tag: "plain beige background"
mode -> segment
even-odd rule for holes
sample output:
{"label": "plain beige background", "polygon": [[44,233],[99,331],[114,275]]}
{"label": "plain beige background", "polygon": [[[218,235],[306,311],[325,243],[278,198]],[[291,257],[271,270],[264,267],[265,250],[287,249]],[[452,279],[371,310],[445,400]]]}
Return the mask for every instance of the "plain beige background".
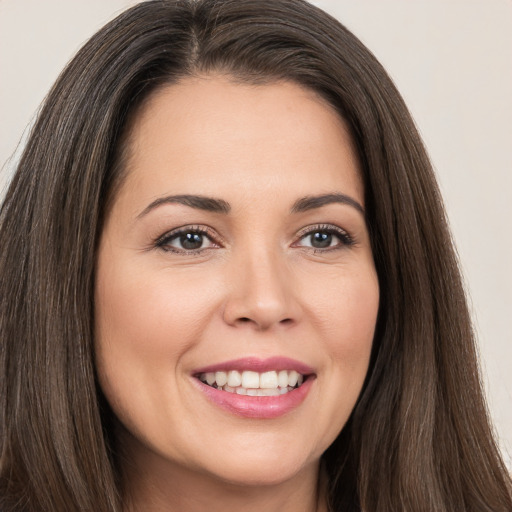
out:
{"label": "plain beige background", "polygon": [[[318,0],[313,2],[334,15],[357,35],[378,57],[395,81],[411,110],[428,148],[439,178],[470,294],[482,357],[483,377],[491,412],[508,467],[512,470],[512,330],[508,323],[512,316],[512,0]],[[0,164],[3,168],[0,177],[2,191],[16,162],[16,150],[47,91],[64,65],[85,40],[116,14],[137,1],[119,0],[0,0]]]}

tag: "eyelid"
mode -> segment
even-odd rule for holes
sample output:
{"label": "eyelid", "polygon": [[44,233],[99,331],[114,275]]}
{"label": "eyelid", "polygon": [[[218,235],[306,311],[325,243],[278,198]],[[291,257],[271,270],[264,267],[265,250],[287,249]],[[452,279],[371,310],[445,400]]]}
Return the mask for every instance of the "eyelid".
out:
{"label": "eyelid", "polygon": [[[323,248],[311,248],[316,252],[323,252],[335,250],[354,245],[355,241],[348,231],[334,224],[317,224],[304,227],[296,234],[297,241],[292,245],[296,245],[300,240],[313,233],[323,231],[336,235],[340,240],[340,244],[331,247]],[[298,246],[302,248],[307,246]]]}
{"label": "eyelid", "polygon": [[[223,247],[223,242],[221,237],[215,230],[208,226],[204,225],[185,225],[169,230],[154,240],[153,245],[155,247],[168,252],[174,252],[180,254],[196,254],[213,248],[209,247],[194,249],[182,249],[170,246],[169,242],[173,239],[177,238],[180,234],[195,232],[207,237],[215,248]],[[307,226],[298,231],[295,237],[297,239],[291,246],[300,247],[307,250],[308,246],[300,246],[299,243],[305,237],[313,233],[322,231],[333,234],[339,238],[340,243],[330,247],[322,248],[308,248],[316,252],[324,252],[338,250],[355,244],[354,238],[344,229],[334,224],[324,224],[326,223]]]}
{"label": "eyelid", "polygon": [[205,250],[211,249],[211,247],[190,250],[177,248],[167,245],[171,239],[175,238],[182,234],[194,232],[207,237],[216,248],[223,245],[222,240],[218,233],[208,226],[202,225],[185,225],[173,229],[166,232],[155,240],[153,244],[155,247],[165,251],[186,254],[192,254],[201,252]]}

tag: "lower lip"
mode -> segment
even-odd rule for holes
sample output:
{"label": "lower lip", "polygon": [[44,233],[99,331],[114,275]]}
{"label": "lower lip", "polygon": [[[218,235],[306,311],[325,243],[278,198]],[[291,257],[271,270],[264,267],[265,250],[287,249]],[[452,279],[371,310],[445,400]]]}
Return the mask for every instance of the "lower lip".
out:
{"label": "lower lip", "polygon": [[247,418],[268,419],[276,418],[284,415],[296,408],[303,402],[308,394],[315,379],[313,375],[310,375],[301,386],[290,391],[285,394],[276,396],[264,396],[260,397],[256,396],[241,395],[220,390],[212,387],[202,382],[198,379],[195,379],[199,388],[207,397],[210,400],[223,409],[233,414]]}

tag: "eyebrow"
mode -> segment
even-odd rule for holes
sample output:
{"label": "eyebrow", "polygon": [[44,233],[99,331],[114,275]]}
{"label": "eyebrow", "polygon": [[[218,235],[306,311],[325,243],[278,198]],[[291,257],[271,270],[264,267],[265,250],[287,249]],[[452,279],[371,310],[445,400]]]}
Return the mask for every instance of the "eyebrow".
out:
{"label": "eyebrow", "polygon": [[365,211],[361,204],[350,196],[340,193],[329,193],[327,194],[312,196],[308,196],[298,199],[294,204],[291,210],[292,213],[298,213],[307,211],[313,209],[319,208],[328,204],[337,203],[351,206],[361,213],[364,217]]}
{"label": "eyebrow", "polygon": [[[138,219],[146,215],[153,210],[165,204],[181,204],[193,208],[216,213],[228,214],[231,210],[230,204],[224,200],[198,195],[183,194],[185,195],[175,195],[162,197],[155,200],[146,207],[137,217]],[[291,213],[299,213],[318,208],[329,204],[336,203],[348,205],[353,207],[363,215],[365,215],[365,211],[361,204],[351,197],[341,193],[331,193],[315,196],[306,196],[297,200],[293,205],[291,209]]]}
{"label": "eyebrow", "polygon": [[221,199],[217,199],[198,195],[187,195],[175,195],[162,197],[155,200],[146,207],[137,217],[138,219],[146,215],[151,211],[160,206],[166,204],[181,204],[193,208],[216,213],[228,214],[231,209],[230,204]]}

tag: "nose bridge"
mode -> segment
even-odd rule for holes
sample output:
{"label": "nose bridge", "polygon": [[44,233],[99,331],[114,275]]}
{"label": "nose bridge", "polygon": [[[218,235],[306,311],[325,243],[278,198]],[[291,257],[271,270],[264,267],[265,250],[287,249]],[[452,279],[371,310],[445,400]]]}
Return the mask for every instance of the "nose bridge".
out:
{"label": "nose bridge", "polygon": [[229,324],[249,323],[261,330],[267,329],[277,324],[288,324],[297,320],[298,311],[286,262],[284,253],[278,248],[269,243],[253,245],[237,252],[233,256],[228,297],[225,308],[225,319]]}

